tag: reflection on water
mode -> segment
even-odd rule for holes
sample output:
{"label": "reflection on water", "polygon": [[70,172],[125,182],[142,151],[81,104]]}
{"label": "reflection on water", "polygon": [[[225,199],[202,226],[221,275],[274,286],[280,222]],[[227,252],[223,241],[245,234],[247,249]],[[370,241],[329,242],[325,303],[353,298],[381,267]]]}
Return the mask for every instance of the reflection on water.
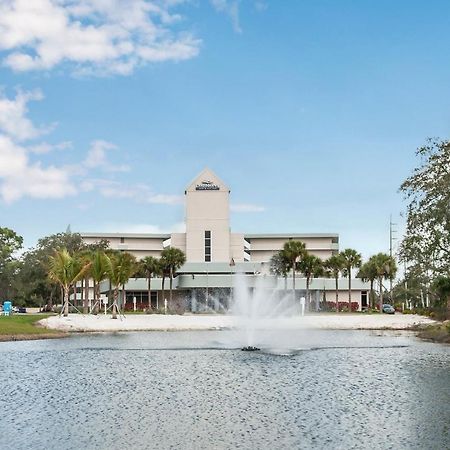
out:
{"label": "reflection on water", "polygon": [[277,348],[270,348],[270,336],[263,352],[242,352],[234,344],[233,332],[128,333],[101,335],[80,335],[61,340],[0,343],[2,390],[0,397],[0,449],[167,449],[284,449],[288,448],[347,449],[445,449],[450,448],[450,347],[417,341],[410,333],[350,331],[317,331],[305,330],[277,336]]}

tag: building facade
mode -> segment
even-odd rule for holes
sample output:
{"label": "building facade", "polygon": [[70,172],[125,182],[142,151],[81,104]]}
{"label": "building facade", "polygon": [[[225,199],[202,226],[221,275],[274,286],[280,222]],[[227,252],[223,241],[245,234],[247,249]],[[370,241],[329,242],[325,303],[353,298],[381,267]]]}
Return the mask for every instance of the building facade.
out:
{"label": "building facade", "polygon": [[[248,285],[252,288],[261,276],[269,279],[274,288],[291,287],[292,279],[278,279],[270,273],[270,259],[288,240],[298,240],[304,243],[308,252],[324,260],[328,258],[339,251],[339,235],[315,233],[309,234],[249,234],[232,232],[230,226],[230,189],[218,176],[209,169],[205,169],[190,183],[185,192],[186,233],[150,234],[108,233],[80,233],[86,243],[93,243],[102,239],[108,240],[111,248],[132,253],[138,260],[148,256],[159,257],[165,247],[176,247],[186,254],[186,263],[179,271],[174,281],[175,295],[178,305],[194,311],[207,307],[216,309],[227,306],[232,288],[234,274],[239,273],[246,277]],[[312,280],[311,289],[315,307],[322,301],[335,302],[335,280],[319,278]],[[126,293],[124,299],[125,306],[130,306],[135,298],[137,304],[148,305],[147,282],[143,279],[132,279],[126,286]],[[357,302],[359,310],[367,305],[367,284],[356,278],[352,283],[352,301]],[[152,281],[152,306],[156,308],[162,306],[162,280],[158,278]],[[339,280],[339,300],[343,302],[348,301],[348,280]],[[302,297],[306,288],[305,280],[299,275],[296,284],[297,295]]]}

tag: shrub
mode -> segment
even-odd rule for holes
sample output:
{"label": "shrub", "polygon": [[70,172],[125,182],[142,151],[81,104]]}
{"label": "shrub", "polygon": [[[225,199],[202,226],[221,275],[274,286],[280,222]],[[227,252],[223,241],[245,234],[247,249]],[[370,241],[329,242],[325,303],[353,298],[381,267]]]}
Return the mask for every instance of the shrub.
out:
{"label": "shrub", "polygon": [[[332,302],[329,301],[325,302],[325,306],[324,310],[327,311],[331,311],[335,312],[336,310],[336,302]],[[338,304],[340,313],[341,312],[348,312],[348,302],[339,302]],[[351,310],[352,312],[357,311],[359,307],[359,303],[357,302],[352,302],[351,305]]]}

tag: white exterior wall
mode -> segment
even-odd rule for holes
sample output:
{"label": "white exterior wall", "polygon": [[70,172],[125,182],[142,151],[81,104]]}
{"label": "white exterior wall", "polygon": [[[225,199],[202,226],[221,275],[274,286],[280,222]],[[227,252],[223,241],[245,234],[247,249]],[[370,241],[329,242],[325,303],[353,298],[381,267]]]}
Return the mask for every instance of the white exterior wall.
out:
{"label": "white exterior wall", "polygon": [[236,263],[239,262],[244,262],[244,234],[232,233],[231,237],[230,261],[232,257]]}
{"label": "white exterior wall", "polygon": [[171,247],[177,248],[182,251],[186,254],[186,233],[172,233],[171,236]]}
{"label": "white exterior wall", "polygon": [[286,235],[277,237],[249,235],[246,239],[250,241],[251,247],[251,260],[255,262],[269,262],[274,253],[282,249],[285,243],[291,239],[298,240],[304,243],[308,252],[324,260],[332,256],[333,252],[338,251],[338,244],[333,242],[334,236],[330,235],[331,236],[310,237],[306,236],[299,237]]}
{"label": "white exterior wall", "polygon": [[103,239],[108,241],[111,249],[127,251],[138,259],[141,259],[147,256],[159,257],[161,252],[163,249],[163,242],[170,236],[162,235],[137,235],[131,236],[128,234],[121,235],[116,233],[110,235],[101,233],[97,235],[90,233],[82,235],[84,242],[88,244],[93,244]]}
{"label": "white exterior wall", "polygon": [[[191,184],[186,191],[186,253],[187,261],[192,262],[205,262],[205,231],[211,231],[211,262],[226,262],[230,261],[230,236],[229,213],[229,189],[216,175],[206,168]],[[209,190],[203,189],[199,190],[197,186],[206,186],[205,182],[209,182],[213,185],[218,186],[218,190]]]}

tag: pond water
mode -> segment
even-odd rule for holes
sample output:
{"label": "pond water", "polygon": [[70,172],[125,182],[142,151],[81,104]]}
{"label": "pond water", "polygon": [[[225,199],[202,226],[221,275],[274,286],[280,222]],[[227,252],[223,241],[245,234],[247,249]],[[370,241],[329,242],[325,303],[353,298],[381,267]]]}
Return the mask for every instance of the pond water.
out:
{"label": "pond water", "polygon": [[128,333],[76,335],[67,339],[0,343],[0,363],[2,378],[2,392],[0,396],[0,449],[236,449],[450,449],[450,346],[422,342],[407,332],[332,331],[287,331],[277,342],[289,342],[290,352],[279,348],[260,352],[243,352],[236,348],[233,331]]}

